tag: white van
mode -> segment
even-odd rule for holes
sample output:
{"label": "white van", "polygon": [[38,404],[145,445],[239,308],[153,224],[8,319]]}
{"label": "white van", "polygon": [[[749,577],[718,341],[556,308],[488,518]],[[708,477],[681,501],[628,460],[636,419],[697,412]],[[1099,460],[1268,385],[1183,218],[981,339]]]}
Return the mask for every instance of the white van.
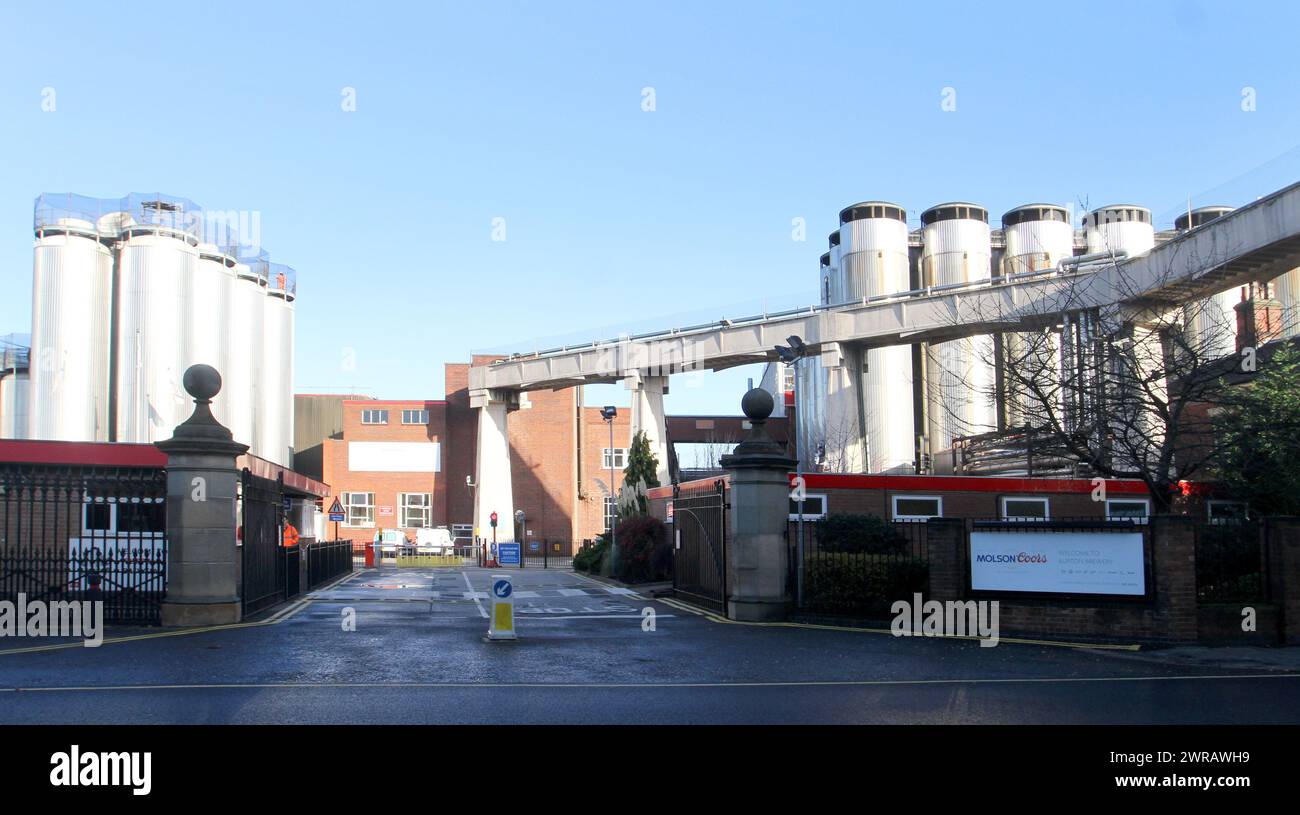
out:
{"label": "white van", "polygon": [[423,554],[453,555],[454,550],[453,540],[446,525],[434,528],[417,529],[416,534],[416,553]]}

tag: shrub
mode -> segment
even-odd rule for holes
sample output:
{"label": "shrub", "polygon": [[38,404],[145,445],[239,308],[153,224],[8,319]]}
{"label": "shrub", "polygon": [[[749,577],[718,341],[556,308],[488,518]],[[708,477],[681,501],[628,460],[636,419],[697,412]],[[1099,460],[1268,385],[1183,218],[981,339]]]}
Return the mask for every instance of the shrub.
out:
{"label": "shrub", "polygon": [[908,541],[897,531],[892,523],[872,515],[844,513],[830,515],[818,523],[816,529],[817,548],[823,552],[863,553],[868,554],[906,554],[909,550]]}
{"label": "shrub", "polygon": [[844,557],[837,555],[817,553],[806,557],[804,573],[804,600],[809,607],[826,612],[848,613],[853,612],[873,614],[887,612],[894,601],[906,599],[910,601],[915,592],[925,592],[928,586],[928,562],[913,558],[900,559],[869,556]]}
{"label": "shrub", "polygon": [[606,534],[602,533],[591,545],[583,547],[574,555],[573,566],[575,570],[591,573],[596,573],[600,571],[602,563],[609,546],[609,542]]}
{"label": "shrub", "polygon": [[617,565],[618,571],[617,578],[623,582],[636,583],[670,579],[672,575],[672,550],[669,544],[665,524],[651,516],[634,516],[622,520],[618,525],[616,532],[618,551]]}

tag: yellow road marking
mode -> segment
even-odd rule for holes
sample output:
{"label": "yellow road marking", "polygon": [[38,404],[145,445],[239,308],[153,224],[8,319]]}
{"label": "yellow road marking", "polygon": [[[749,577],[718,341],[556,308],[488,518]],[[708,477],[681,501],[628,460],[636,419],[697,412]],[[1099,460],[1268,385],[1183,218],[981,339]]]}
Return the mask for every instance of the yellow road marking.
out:
{"label": "yellow road marking", "polygon": [[[655,598],[655,602],[660,602],[679,610],[690,612],[716,623],[724,624],[765,627],[779,627],[880,634],[896,636],[892,630],[888,629],[792,622],[760,622],[732,620],[704,609],[699,609],[669,598]],[[1137,651],[1143,647],[1139,644],[1097,644],[1008,637],[999,637],[998,643],[1008,643],[1082,649]],[[925,635],[925,638],[958,639],[979,641],[984,638],[972,635]]]}
{"label": "yellow road marking", "polygon": [[[153,632],[123,637],[105,638],[100,644],[104,645],[189,635],[216,631],[258,627],[278,624],[293,617],[315,601],[310,597],[303,597],[265,620],[188,628]],[[77,641],[24,648],[0,649],[0,655],[55,651],[76,648],[85,648],[84,641]],[[321,591],[333,588],[356,577],[360,573],[354,572],[316,590]]]}

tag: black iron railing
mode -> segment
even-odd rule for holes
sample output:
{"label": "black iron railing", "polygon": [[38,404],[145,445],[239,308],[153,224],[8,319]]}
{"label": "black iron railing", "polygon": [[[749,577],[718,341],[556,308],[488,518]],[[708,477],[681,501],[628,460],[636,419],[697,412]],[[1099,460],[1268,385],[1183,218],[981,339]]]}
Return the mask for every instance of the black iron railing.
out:
{"label": "black iron railing", "polygon": [[166,594],[168,544],[166,535],[165,474],[161,469],[0,463],[0,600],[55,601],[92,600],[103,602],[104,622],[128,624],[159,624],[161,604]]}
{"label": "black iron railing", "polygon": [[1260,522],[1252,520],[1233,520],[1223,522],[1198,524],[1196,531],[1196,568],[1197,598],[1199,602],[1267,601],[1267,536],[1262,534]]}
{"label": "black iron railing", "polygon": [[798,597],[800,554],[797,522],[790,522],[787,532],[790,570],[789,587],[801,610],[821,614],[872,617],[886,614],[894,601],[911,598],[914,593],[928,594],[929,566],[925,521],[890,521],[867,515],[847,520],[832,516],[831,520],[803,521],[802,598]]}
{"label": "black iron railing", "polygon": [[352,542],[347,540],[335,541],[312,542],[304,545],[308,562],[308,588],[314,588],[330,580],[352,572],[354,563]]}

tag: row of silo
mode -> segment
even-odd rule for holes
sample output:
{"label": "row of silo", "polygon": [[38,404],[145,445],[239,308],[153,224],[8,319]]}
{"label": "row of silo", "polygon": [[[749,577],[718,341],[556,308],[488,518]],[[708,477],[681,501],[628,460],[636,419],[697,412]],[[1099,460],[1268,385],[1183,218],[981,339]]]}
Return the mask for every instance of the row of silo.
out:
{"label": "row of silo", "polygon": [[[994,431],[1004,426],[1029,421],[1027,406],[1012,399],[1003,407],[992,397],[999,389],[999,360],[1022,359],[1059,375],[1064,355],[1060,328],[1049,328],[1038,334],[983,335],[927,345],[918,357],[907,344],[867,349],[843,348],[839,366],[822,368],[820,359],[801,363],[799,381],[805,390],[815,382],[813,395],[796,393],[801,450],[818,449],[820,463],[836,469],[863,469],[873,472],[908,471],[915,465],[918,435],[932,453],[950,447],[954,438]],[[839,229],[829,235],[829,251],[820,257],[819,292],[822,304],[833,305],[929,287],[978,285],[993,278],[1051,269],[1075,254],[1075,235],[1067,208],[1051,204],[1028,204],[1008,211],[1001,222],[1005,248],[995,259],[987,209],[965,201],[934,206],[922,212],[919,242],[909,236],[904,209],[884,201],[865,201],[842,210]],[[1083,219],[1083,238],[1089,252],[1143,254],[1155,245],[1150,210],[1126,204],[1096,209]],[[914,269],[909,258],[909,244],[920,243]],[[923,399],[925,420],[918,423],[915,399]],[[859,433],[856,439],[844,430],[856,420]],[[856,391],[856,405],[840,394]],[[817,449],[804,446],[810,440],[820,441]]]}
{"label": "row of silo", "polygon": [[[281,317],[293,299],[292,270],[279,273],[286,282],[277,294],[268,291],[269,264],[262,253],[250,263],[240,263],[238,242],[222,246],[204,237],[204,212],[191,202],[172,197],[132,195],[125,199],[102,200],[71,196],[41,196],[36,206],[32,354],[28,438],[149,443],[168,438],[194,408],[182,385],[183,372],[193,364],[210,364],[223,374],[223,388],[211,405],[215,416],[255,455],[287,466],[291,460],[293,321]],[[262,330],[273,313],[273,338]]]}

